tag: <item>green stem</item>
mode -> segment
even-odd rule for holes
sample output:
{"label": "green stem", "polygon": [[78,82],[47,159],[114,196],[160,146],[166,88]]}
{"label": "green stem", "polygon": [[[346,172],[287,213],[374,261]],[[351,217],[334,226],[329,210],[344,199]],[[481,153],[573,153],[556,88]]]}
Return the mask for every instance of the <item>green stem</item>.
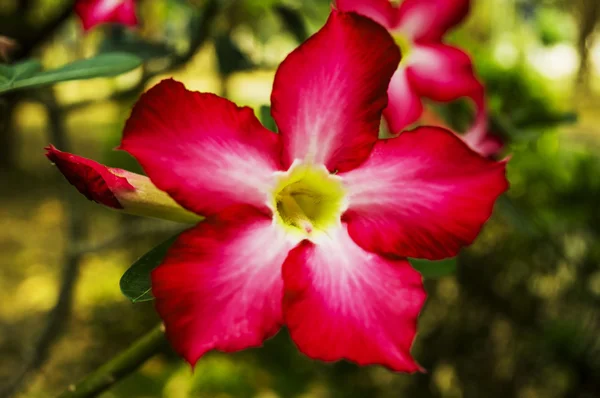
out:
{"label": "green stem", "polygon": [[114,384],[134,371],[145,362],[156,354],[166,342],[164,335],[164,329],[162,325],[158,325],[148,333],[135,342],[128,348],[124,351],[120,353],[76,384],[71,385],[57,398],[76,398],[93,397],[108,389]]}

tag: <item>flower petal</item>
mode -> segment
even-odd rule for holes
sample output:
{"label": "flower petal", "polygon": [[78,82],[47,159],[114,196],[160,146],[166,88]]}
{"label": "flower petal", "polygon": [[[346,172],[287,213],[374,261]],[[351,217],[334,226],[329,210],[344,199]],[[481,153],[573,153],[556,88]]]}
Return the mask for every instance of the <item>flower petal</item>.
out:
{"label": "flower petal", "polygon": [[141,96],[125,126],[121,148],[133,155],[141,164],[149,177],[158,188],[167,192],[181,205],[194,212],[206,215],[213,214],[233,204],[251,204],[257,207],[266,207],[267,199],[266,193],[271,186],[273,172],[280,169],[279,159],[280,147],[278,135],[269,131],[261,125],[250,108],[237,106],[230,101],[212,94],[187,91],[183,84],[172,80],[164,80]]}
{"label": "flower petal", "polygon": [[[475,120],[472,126],[466,133],[458,135],[471,149],[483,156],[494,158],[500,153],[504,146],[502,139],[488,131],[488,123],[487,108],[485,102],[485,92],[483,88],[472,97],[476,110]],[[435,126],[450,129],[445,121],[430,107],[425,107],[424,111],[419,120],[419,124],[423,126]]]}
{"label": "flower petal", "polygon": [[398,9],[394,26],[396,30],[401,32],[413,40],[423,42],[429,42],[440,41],[446,32],[464,19],[470,10],[470,0],[404,0]]}
{"label": "flower petal", "polygon": [[78,0],[75,4],[74,8],[82,23],[84,30],[87,31],[100,24],[107,23],[116,23],[134,27],[138,23],[135,8],[135,0]]}
{"label": "flower petal", "polygon": [[282,230],[275,228],[270,217],[249,206],[234,206],[183,233],[169,250],[162,264],[152,272],[152,291],[156,299],[156,309],[165,323],[167,336],[175,350],[193,365],[206,352],[213,349],[230,352],[261,345],[263,341],[277,333],[282,321],[281,303],[283,294],[281,267],[290,249],[298,242],[289,241]]}
{"label": "flower petal", "polygon": [[396,134],[401,132],[408,126],[417,121],[422,113],[423,107],[420,97],[411,86],[406,74],[406,68],[400,67],[393,76],[388,89],[388,104],[383,113],[386,122],[391,133]]}
{"label": "flower petal", "polygon": [[483,156],[488,157],[495,157],[500,153],[504,146],[504,144],[501,138],[489,132],[488,117],[485,96],[485,91],[482,86],[481,90],[478,90],[472,97],[476,109],[475,120],[472,127],[462,136],[462,139],[474,150]]}
{"label": "flower petal", "polygon": [[272,114],[279,128],[284,147],[283,162],[285,167],[289,167],[296,158],[319,164],[325,164],[329,170],[349,170],[361,163],[368,155],[378,136],[381,113],[387,102],[386,89],[400,59],[399,50],[385,29],[367,18],[351,13],[344,13],[333,10],[325,26],[289,55],[280,66],[275,77],[272,95]]}
{"label": "flower petal", "polygon": [[336,0],[335,2],[338,10],[344,12],[354,12],[363,15],[372,19],[388,29],[392,27],[392,23],[396,16],[397,11],[393,6],[389,0]]}
{"label": "flower petal", "polygon": [[475,119],[472,126],[469,130],[466,135],[470,135],[475,138],[480,138],[485,136],[487,132],[488,128],[488,115],[485,92],[483,85],[482,84],[480,89],[475,91],[472,95],[471,98],[475,107]]}
{"label": "flower petal", "polygon": [[461,247],[471,244],[491,214],[495,199],[509,187],[505,175],[506,162],[497,162],[483,158],[471,150],[454,134],[444,129],[433,127],[421,127],[411,131],[407,131],[392,139],[379,141],[368,160],[359,168],[347,173],[340,174],[349,195],[349,207],[343,218],[348,224],[350,234],[354,240],[366,250],[405,257],[424,258],[434,260],[457,255]]}
{"label": "flower petal", "polygon": [[481,84],[475,76],[470,58],[465,52],[457,48],[443,44],[428,44],[415,46],[410,55],[409,65],[407,69],[407,76],[411,85],[418,94],[432,99],[436,101],[448,102],[464,96],[473,96],[483,90]]}
{"label": "flower petal", "polygon": [[327,361],[347,359],[361,365],[380,364],[396,371],[413,372],[420,369],[409,353],[416,333],[417,318],[426,297],[421,277],[405,259],[390,259],[366,251],[353,242],[344,226],[331,232],[331,236],[315,244],[306,240],[291,251],[283,266],[284,290],[284,319],[292,338],[302,352],[312,358]]}
{"label": "flower petal", "polygon": [[475,151],[481,155],[485,157],[497,157],[504,147],[504,143],[502,139],[492,133],[488,132],[481,138],[478,140],[470,143],[470,136],[469,132],[463,136],[463,140]]}
{"label": "flower petal", "polygon": [[127,191],[134,191],[135,187],[124,177],[119,176],[110,170],[115,170],[92,160],[58,150],[52,144],[45,148],[47,158],[54,163],[67,180],[82,194],[88,199],[97,203],[116,209],[123,209],[123,206],[117,198],[118,192]]}

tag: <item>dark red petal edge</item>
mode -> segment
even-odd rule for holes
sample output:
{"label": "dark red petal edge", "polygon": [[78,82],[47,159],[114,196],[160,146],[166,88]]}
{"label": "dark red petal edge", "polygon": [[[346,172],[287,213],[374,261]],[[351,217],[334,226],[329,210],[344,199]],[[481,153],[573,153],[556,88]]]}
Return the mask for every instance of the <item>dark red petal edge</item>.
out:
{"label": "dark red petal edge", "polygon": [[123,207],[116,197],[115,192],[122,190],[126,190],[130,191],[135,189],[127,180],[126,178],[115,175],[105,166],[92,160],[58,150],[52,145],[45,147],[47,157],[51,162],[55,164],[64,176],[73,186],[88,199],[112,208],[122,209]]}

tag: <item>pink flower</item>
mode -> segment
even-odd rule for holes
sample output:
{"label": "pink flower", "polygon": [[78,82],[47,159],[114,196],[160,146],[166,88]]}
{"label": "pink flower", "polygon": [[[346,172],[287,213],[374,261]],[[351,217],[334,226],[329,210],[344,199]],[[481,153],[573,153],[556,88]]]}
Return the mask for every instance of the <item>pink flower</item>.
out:
{"label": "pink flower", "polygon": [[485,156],[495,155],[502,147],[497,137],[488,134],[487,117],[484,88],[475,75],[470,58],[462,49],[443,43],[443,37],[447,31],[463,20],[469,10],[471,0],[401,0],[399,5],[395,6],[388,0],[336,0],[337,6],[341,11],[353,11],[369,17],[386,27],[393,35],[402,52],[402,60],[398,69],[392,78],[388,91],[389,103],[383,114],[391,132],[398,133],[418,120],[423,110],[421,98],[428,98],[436,101],[447,102],[463,97],[470,97],[477,109],[475,120],[471,129],[461,137],[475,150]]}
{"label": "pink flower", "polygon": [[135,0],[77,0],[75,4],[75,11],[82,23],[84,30],[87,31],[98,25],[106,23],[116,23],[130,26],[134,26],[138,24],[135,8]]}
{"label": "pink flower", "polygon": [[[461,136],[459,135],[471,148],[483,156],[488,157],[494,157],[500,153],[504,146],[504,142],[497,136],[490,132],[479,134],[477,134],[475,128],[471,128],[469,132]],[[445,121],[429,106],[424,106],[422,114],[418,122],[419,125],[430,126],[436,126],[451,129]]]}
{"label": "pink flower", "polygon": [[404,257],[436,259],[457,255],[460,248],[471,243],[490,215],[496,198],[507,189],[505,162],[496,162],[478,155],[452,133],[437,127],[422,127],[388,140],[378,140],[379,121],[387,102],[387,87],[400,59],[398,48],[383,27],[356,14],[333,11],[325,26],[287,57],[276,73],[272,95],[272,114],[280,133],[273,133],[261,125],[252,110],[211,94],[188,91],[181,83],[166,79],[141,96],[127,121],[121,146],[138,160],[153,184],[185,208],[208,218],[180,235],[161,264],[152,273],[152,290],[157,310],[166,325],[166,333],[175,350],[193,365],[209,350],[233,351],[258,346],[285,325],[299,349],[312,358],[328,361],[347,359],[360,364],[380,364],[397,371],[415,372],[420,368],[409,353],[416,333],[417,318],[426,297],[421,278]]}

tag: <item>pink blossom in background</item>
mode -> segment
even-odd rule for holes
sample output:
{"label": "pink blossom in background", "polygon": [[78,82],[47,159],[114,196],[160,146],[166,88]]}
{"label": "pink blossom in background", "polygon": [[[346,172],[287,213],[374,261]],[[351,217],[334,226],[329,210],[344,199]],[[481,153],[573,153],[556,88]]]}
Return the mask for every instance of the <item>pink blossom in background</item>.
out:
{"label": "pink blossom in background", "polygon": [[504,142],[499,136],[494,134],[489,130],[488,121],[488,117],[485,100],[485,91],[483,87],[472,97],[477,110],[476,117],[474,124],[465,134],[460,135],[463,140],[474,150],[484,156],[489,157],[497,157],[504,148]]}
{"label": "pink blossom in background", "polygon": [[448,31],[463,20],[468,13],[471,0],[404,0],[395,5],[388,0],[336,0],[338,9],[346,12],[353,11],[369,17],[387,28],[394,37],[402,52],[402,60],[398,69],[392,79],[388,90],[389,102],[388,106],[384,111],[384,117],[392,134],[399,133],[419,119],[423,110],[422,98],[428,98],[436,101],[447,102],[463,97],[471,98],[476,108],[476,114],[473,126],[461,137],[475,150],[485,156],[495,155],[502,147],[500,140],[487,132],[487,116],[484,89],[474,73],[471,60],[463,50],[444,43],[443,38]]}
{"label": "pink blossom in background", "polygon": [[189,91],[179,82],[166,79],[141,96],[125,126],[121,148],[136,158],[153,184],[186,209],[207,218],[181,234],[151,276],[156,308],[165,324],[167,336],[175,350],[191,364],[212,349],[230,352],[258,346],[285,325],[299,350],[312,358],[327,361],[346,359],[362,365],[380,364],[396,371],[413,372],[421,369],[409,353],[416,334],[418,316],[426,297],[421,278],[405,257],[439,259],[456,255],[461,248],[470,244],[488,219],[498,196],[508,188],[504,163],[481,157],[450,131],[435,127],[421,127],[387,140],[378,140],[379,125],[387,100],[387,89],[400,61],[399,49],[384,28],[365,17],[334,10],[323,28],[286,57],[276,73],[271,99],[273,116],[280,134],[265,129],[250,108],[242,107],[216,95]]}
{"label": "pink blossom in background", "polygon": [[[471,148],[483,156],[494,158],[501,152],[504,147],[504,143],[500,137],[488,131],[486,134],[479,134],[475,133],[475,129],[472,128],[468,134],[459,135]],[[442,127],[447,129],[451,129],[445,121],[429,106],[424,106],[422,114],[418,121],[418,125],[429,126],[433,126]]]}
{"label": "pink blossom in background", "polygon": [[84,30],[87,31],[98,25],[106,23],[115,23],[130,26],[134,26],[138,23],[135,6],[135,0],[77,0],[75,4],[75,11],[82,23]]}

